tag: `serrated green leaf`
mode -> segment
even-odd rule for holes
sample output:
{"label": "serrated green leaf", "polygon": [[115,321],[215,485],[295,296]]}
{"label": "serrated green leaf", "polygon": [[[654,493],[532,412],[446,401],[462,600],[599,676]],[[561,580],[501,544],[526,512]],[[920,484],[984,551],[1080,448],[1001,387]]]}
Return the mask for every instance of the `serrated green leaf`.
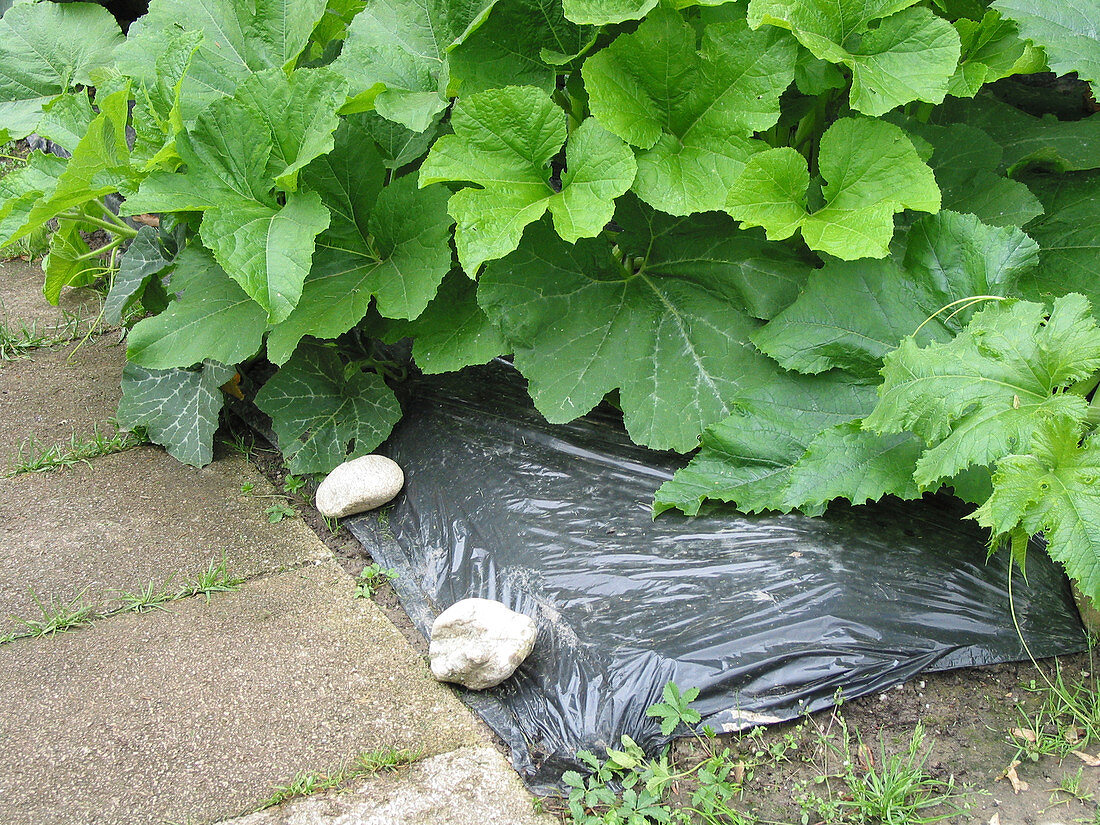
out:
{"label": "serrated green leaf", "polygon": [[249,358],[261,348],[262,337],[268,326],[266,312],[247,295],[220,267],[209,252],[196,243],[191,243],[175,259],[172,278],[172,290],[183,294],[159,314],[142,320],[130,330],[127,340],[127,357],[130,362],[151,369],[166,369],[174,367],[188,367],[207,359],[233,364]]}
{"label": "serrated green leaf", "polygon": [[932,122],[941,125],[960,123],[974,127],[984,132],[1002,148],[1003,157],[998,159],[1003,169],[1010,173],[1015,173],[1032,164],[1056,172],[1079,171],[1100,168],[1100,114],[1073,121],[1060,121],[1053,115],[1037,118],[989,95],[981,95],[972,100],[949,100],[932,112]]}
{"label": "serrated green leaf", "polygon": [[811,513],[822,512],[829,501],[840,498],[846,499],[855,504],[877,501],[887,494],[907,500],[921,498],[922,491],[913,480],[914,468],[924,446],[918,437],[910,433],[880,435],[865,431],[858,420],[835,426],[820,433],[810,442],[805,452],[791,469],[788,485],[783,492],[784,509],[795,508]]}
{"label": "serrated green leaf", "polygon": [[354,118],[375,142],[382,154],[383,161],[388,169],[398,169],[421,158],[428,150],[440,132],[438,121],[434,121],[427,129],[421,132],[413,132],[400,124],[387,120],[375,112],[347,116],[346,120]]}
{"label": "serrated green leaf", "polygon": [[1048,318],[1044,305],[1027,302],[1009,302],[988,307],[975,315],[965,331],[946,344],[934,343],[922,349],[909,337],[885,359],[879,403],[865,421],[866,428],[882,433],[914,431],[930,445],[918,463],[915,479],[923,488],[974,465],[989,466],[1028,443],[1043,421],[1061,417],[1077,423],[1085,417],[1086,403],[1082,396],[1055,391],[1084,379],[1100,368],[1100,331],[1091,316],[1088,301],[1079,294],[1070,294],[1056,299]]}
{"label": "serrated green leaf", "polygon": [[747,259],[760,266],[758,241],[735,229],[732,223],[718,214],[681,220],[655,213],[632,199],[624,199],[614,219],[623,230],[616,239],[583,240],[571,246],[556,236],[544,221],[529,228],[518,250],[486,268],[479,285],[478,301],[512,346],[516,365],[529,380],[529,391],[539,411],[553,423],[567,422],[585,413],[613,389],[619,389],[627,429],[634,440],[660,449],[692,450],[702,429],[732,413],[732,402],[748,388],[774,380],[779,370],[746,342],[757,324],[737,307],[744,305],[736,281]]}
{"label": "serrated green leaf", "polygon": [[[705,499],[733,503],[743,512],[783,511],[795,506],[786,504],[785,493],[792,469],[818,434],[834,426],[862,417],[874,406],[874,388],[841,374],[834,372],[819,376],[797,378],[785,375],[749,395],[734,399],[734,414],[704,431],[701,451],[657,491],[654,503],[655,515],[675,507],[688,515],[697,515]],[[815,513],[821,510],[806,507],[807,512]]]}
{"label": "serrated green leaf", "polygon": [[76,149],[81,139],[85,135],[96,116],[87,93],[82,91],[59,95],[44,107],[42,115],[35,132],[60,146],[71,155]]}
{"label": "serrated green leaf", "polygon": [[213,458],[212,444],[224,398],[220,387],[234,377],[234,369],[212,361],[207,361],[197,370],[172,369],[168,370],[149,370],[134,364],[125,365],[122,380],[122,395],[117,414],[120,428],[129,429],[140,427],[145,429],[150,440],[165,447],[170,454],[181,462],[198,467],[208,464]]}
{"label": "serrated green leaf", "polygon": [[13,235],[12,240],[25,236],[67,210],[83,207],[88,201],[116,191],[128,173],[129,150],[126,140],[125,124],[127,119],[129,92],[125,88],[115,93],[108,95],[99,101],[100,112],[91,122],[86,133],[75,148],[73,155],[57,177],[55,186],[35,202],[25,221]]}
{"label": "serrated green leaf", "polygon": [[413,338],[412,354],[415,363],[426,375],[457,371],[467,366],[482,364],[508,352],[508,346],[499,331],[490,321],[476,301],[476,284],[459,271],[452,271],[444,279],[436,296],[416,319],[409,321],[394,321],[388,325],[385,340],[392,343],[407,337]]}
{"label": "serrated green leaf", "polygon": [[560,0],[498,0],[484,24],[448,53],[452,84],[457,83],[459,94],[465,96],[488,89],[509,86],[535,86],[549,93],[554,90],[557,70],[542,59],[541,52],[547,48],[571,55],[580,52],[596,34],[593,27],[579,26],[564,17]]}
{"label": "serrated green leaf", "polygon": [[1019,36],[1016,23],[1006,20],[996,10],[990,10],[983,15],[980,21],[963,18],[953,23],[961,40],[961,53],[958,67],[948,83],[948,93],[957,97],[974,97],[984,84],[1009,76],[1017,72],[1016,64],[1025,54],[1026,44]]}
{"label": "serrated green leaf", "polygon": [[697,52],[695,29],[670,8],[662,7],[649,16],[634,33],[622,35],[584,63],[583,74],[594,117],[607,129],[638,148],[638,173],[633,190],[652,206],[675,215],[723,209],[728,192],[752,155],[768,146],[752,137],[754,132],[769,129],[779,118],[779,97],[795,77],[796,45],[787,34],[773,29],[753,33],[744,21],[707,25]]}
{"label": "serrated green leaf", "polygon": [[1035,432],[1029,453],[1006,456],[998,462],[992,495],[973,515],[981,525],[990,528],[995,535],[1045,533],[1048,554],[1064,565],[1067,573],[1092,600],[1100,600],[1100,485],[1100,443],[1092,436],[1079,445],[1080,427],[1063,420],[1051,420],[1043,423]]}
{"label": "serrated green leaf", "polygon": [[929,160],[942,194],[941,209],[972,214],[991,226],[1022,226],[1043,213],[1043,208],[1038,199],[1025,184],[1000,175],[1002,148],[988,135],[979,129],[963,124],[953,124],[945,128],[907,123],[906,129],[917,129],[917,134],[931,143],[935,149]]}
{"label": "serrated green leaf", "polygon": [[809,247],[849,261],[863,257],[886,257],[893,232],[893,215],[905,208],[933,213],[940,209],[940,193],[931,169],[921,160],[907,135],[895,125],[866,118],[843,118],[834,122],[821,138],[819,164],[824,183],[822,190],[825,205],[813,212],[807,211],[809,176],[806,160],[792,148],[769,149],[751,157],[729,196],[725,209],[748,226],[763,226],[770,240],[785,239],[799,230]]}
{"label": "serrated green leaf", "polygon": [[934,103],[942,102],[948,90],[948,81],[954,72],[960,55],[959,36],[948,22],[922,7],[913,7],[915,0],[750,0],[747,20],[754,29],[766,24],[791,30],[799,42],[818,58],[848,67],[853,75],[849,102],[852,108],[867,115],[879,116],[900,105],[916,100]]}
{"label": "serrated green leaf", "polygon": [[566,116],[542,90],[530,87],[511,87],[483,92],[460,100],[452,112],[451,123],[455,134],[439,137],[420,169],[420,186],[449,181],[468,181],[481,187],[461,190],[449,199],[449,212],[456,219],[455,241],[461,264],[472,277],[485,261],[498,258],[517,248],[524,228],[550,210],[559,236],[571,242],[598,234],[612,217],[615,198],[627,191],[634,179],[636,165],[630,148],[589,118],[573,132],[566,148],[566,167],[559,192],[550,184],[550,161],[559,151],[566,138]]}
{"label": "serrated green leaf", "polygon": [[658,0],[564,0],[563,4],[565,17],[578,24],[603,25],[642,19],[658,5]]}
{"label": "serrated green leaf", "polygon": [[1070,291],[1083,293],[1096,306],[1100,306],[1100,291],[1097,278],[1100,255],[1100,171],[1033,179],[1030,183],[1044,204],[1045,214],[1027,226],[1027,232],[1040,244],[1040,267],[1021,286],[1024,296],[1034,299],[1047,300]]}
{"label": "serrated green leaf", "polygon": [[260,203],[241,203],[207,210],[203,217],[200,232],[204,242],[213,252],[218,262],[268,314],[272,323],[283,321],[290,315],[301,295],[305,279],[310,270],[316,236],[327,227],[331,216],[318,195],[312,192],[289,193],[283,206],[275,207]]}
{"label": "serrated green leaf", "polygon": [[36,204],[47,197],[56,188],[58,179],[65,171],[67,161],[55,155],[34,151],[28,157],[25,164],[0,178],[0,222],[0,248],[12,242],[16,234],[27,223]]}
{"label": "serrated green leaf", "polygon": [[125,40],[113,16],[99,4],[82,3],[21,3],[8,10],[0,20],[0,129],[6,129],[11,139],[24,137],[37,128],[43,106],[59,94],[78,85],[90,85],[90,72],[111,62],[115,49]]}
{"label": "serrated green leaf", "polygon": [[123,314],[139,299],[150,279],[165,272],[176,256],[179,246],[179,234],[165,233],[154,227],[142,226],[119,261],[119,267],[111,282],[111,287],[104,304],[104,318],[108,324],[117,325],[122,323]]}
{"label": "serrated green leaf", "polygon": [[296,191],[298,171],[314,159],[331,151],[334,144],[333,134],[341,121],[335,112],[345,99],[346,80],[326,68],[296,70],[287,80],[278,69],[252,75],[239,86],[234,98],[252,109],[267,125],[272,138],[266,176],[273,179],[276,186],[288,191]]}
{"label": "serrated green leaf", "polygon": [[86,286],[104,272],[103,262],[92,257],[88,244],[81,235],[81,229],[88,229],[87,225],[77,220],[62,220],[50,238],[49,250],[42,262],[42,268],[45,275],[43,293],[49,303],[57,306],[62,288]]}
{"label": "serrated green leaf", "polygon": [[202,41],[190,62],[181,93],[182,119],[189,124],[214,100],[233,95],[239,85],[255,72],[289,66],[305,48],[310,35],[325,9],[325,0],[156,0],[151,0],[149,12],[131,25],[125,44],[119,50],[117,65],[120,71],[151,86],[156,82],[156,61],[159,56],[170,50],[172,39],[181,32],[202,32]]}
{"label": "serrated green leaf", "polygon": [[1100,5],[1094,0],[995,0],[994,7],[1019,25],[1022,36],[1031,40],[1046,52],[1050,68],[1059,75],[1076,72],[1081,80],[1090,81],[1095,95],[1100,96]]}
{"label": "serrated green leaf", "polygon": [[401,414],[400,407],[392,392],[377,373],[357,371],[346,377],[344,364],[332,349],[316,344],[303,344],[298,347],[293,356],[261,389],[255,399],[256,405],[271,418],[281,449],[293,473],[327,473],[346,460],[371,453],[386,438]]}
{"label": "serrated green leaf", "polygon": [[271,332],[268,342],[268,357],[277,364],[285,362],[305,334],[320,338],[334,338],[350,329],[365,316],[373,298],[381,315],[393,318],[416,318],[434,296],[441,280],[452,264],[448,241],[452,222],[446,213],[447,191],[440,186],[418,191],[414,176],[406,176],[384,188],[375,201],[353,203],[351,214],[335,212],[333,234],[321,236],[312,269],[304,287],[302,300],[292,314]]}
{"label": "serrated green leaf", "polygon": [[181,94],[184,80],[203,38],[202,31],[172,31],[165,44],[165,50],[156,58],[155,69],[152,79],[142,83],[136,92],[132,115],[132,123],[135,135],[131,159],[147,171],[156,168],[174,169],[179,160],[174,148],[174,135],[184,127]]}
{"label": "serrated green leaf", "polygon": [[447,91],[450,78],[449,51],[483,24],[496,0],[373,0],[353,19],[339,58],[332,65],[332,69],[347,78],[352,97],[344,113],[367,111],[373,107],[385,118],[400,123],[415,132],[424,131],[447,105]]}

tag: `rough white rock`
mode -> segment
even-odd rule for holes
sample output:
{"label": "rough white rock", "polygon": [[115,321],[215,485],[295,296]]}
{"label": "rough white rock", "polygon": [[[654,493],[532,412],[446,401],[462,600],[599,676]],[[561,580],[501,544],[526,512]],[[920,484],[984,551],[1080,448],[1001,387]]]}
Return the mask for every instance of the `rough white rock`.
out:
{"label": "rough white rock", "polygon": [[368,455],[345,462],[334,469],[319,485],[316,495],[316,507],[324,515],[330,517],[342,517],[374,509],[391,501],[401,489],[404,483],[404,475],[399,465],[389,458],[379,455]]}
{"label": "rough white rock", "polygon": [[459,601],[439,615],[433,624],[429,652],[431,671],[437,680],[458,683],[472,689],[480,690],[497,685],[509,677],[530,653],[535,643],[537,632],[534,621],[526,615],[513,611],[498,601],[474,598]]}

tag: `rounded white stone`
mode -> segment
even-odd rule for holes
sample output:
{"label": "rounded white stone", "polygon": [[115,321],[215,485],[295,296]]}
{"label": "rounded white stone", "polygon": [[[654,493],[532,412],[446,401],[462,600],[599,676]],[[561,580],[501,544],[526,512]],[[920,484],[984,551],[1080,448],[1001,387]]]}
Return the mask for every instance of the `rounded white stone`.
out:
{"label": "rounded white stone", "polygon": [[324,515],[330,517],[342,517],[374,509],[391,501],[401,489],[404,483],[404,475],[399,465],[387,457],[379,455],[368,455],[345,462],[333,470],[318,487],[315,500],[317,509]]}
{"label": "rounded white stone", "polygon": [[537,635],[536,625],[530,617],[512,610],[498,601],[470,598],[457,602],[438,616],[433,624],[429,649],[430,665],[434,677],[439,681],[454,682],[476,690],[495,686],[508,678],[532,651]]}

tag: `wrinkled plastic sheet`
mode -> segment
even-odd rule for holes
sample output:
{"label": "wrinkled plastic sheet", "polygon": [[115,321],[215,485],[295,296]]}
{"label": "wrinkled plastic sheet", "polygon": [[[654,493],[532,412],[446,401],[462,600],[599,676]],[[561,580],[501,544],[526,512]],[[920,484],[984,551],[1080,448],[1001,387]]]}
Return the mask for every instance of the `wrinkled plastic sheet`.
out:
{"label": "wrinkled plastic sheet", "polygon": [[[847,699],[883,690],[920,672],[1027,659],[1008,604],[1008,554],[987,558],[985,531],[963,517],[971,508],[945,495],[859,507],[833,505],[820,519],[793,514],[747,517],[727,508],[692,518],[669,512],[653,521],[650,506],[655,491],[687,458],[640,448],[629,441],[614,410],[602,408],[570,425],[550,426],[534,411],[518,373],[499,363],[450,376],[414,382],[403,402],[405,417],[382,449],[405,470],[407,486],[381,518],[371,513],[348,522],[381,565],[398,571],[394,585],[412,620],[426,637],[438,613],[467,596],[494,599],[536,619],[539,635],[533,652],[511,679],[487,692],[463,691],[466,699],[511,747],[514,766],[533,789],[547,791],[572,766],[579,748],[601,753],[626,733],[652,752],[664,742],[656,720],[645,715],[668,681],[701,690],[696,706],[709,726],[725,732],[788,719],[831,705],[839,689]],[[1025,583],[1017,571],[1013,578],[1014,612],[1033,655],[1043,657],[1082,650],[1085,638],[1064,575],[1039,548],[1032,548]]]}

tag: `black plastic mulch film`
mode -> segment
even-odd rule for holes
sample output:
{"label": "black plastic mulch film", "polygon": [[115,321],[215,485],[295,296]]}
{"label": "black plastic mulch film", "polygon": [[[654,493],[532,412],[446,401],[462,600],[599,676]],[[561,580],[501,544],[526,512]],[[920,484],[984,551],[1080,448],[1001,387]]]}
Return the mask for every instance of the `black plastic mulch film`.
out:
{"label": "black plastic mulch film", "polygon": [[[514,766],[533,789],[547,791],[573,766],[579,748],[601,753],[626,733],[651,752],[663,743],[658,721],[645,715],[668,681],[702,690],[695,706],[715,730],[730,731],[787,719],[831,705],[838,688],[848,698],[882,690],[924,671],[1026,659],[1008,604],[1006,553],[987,561],[984,531],[963,516],[970,508],[948,497],[856,507],[834,505],[821,519],[796,514],[748,518],[729,509],[689,519],[676,512],[651,519],[652,494],[687,458],[640,448],[630,442],[614,412],[601,409],[569,425],[549,425],[534,411],[520,378],[508,365],[498,364],[414,383],[404,401],[405,417],[381,451],[395,459],[406,473],[406,486],[382,522],[373,513],[348,522],[381,565],[398,571],[395,586],[413,622],[426,636],[437,613],[464,597],[494,598],[536,620],[539,635],[532,654],[509,681],[484,692],[462,691],[470,704],[511,747]],[[1013,586],[1016,617],[1034,655],[1044,657],[1084,649],[1083,632],[1061,570],[1039,550],[1028,561],[1026,585],[1017,572]]]}

